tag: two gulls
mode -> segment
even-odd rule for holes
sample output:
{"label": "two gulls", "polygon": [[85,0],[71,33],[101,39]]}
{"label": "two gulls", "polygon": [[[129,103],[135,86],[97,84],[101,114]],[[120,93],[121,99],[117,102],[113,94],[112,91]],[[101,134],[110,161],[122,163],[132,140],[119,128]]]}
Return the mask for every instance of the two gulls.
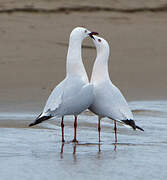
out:
{"label": "two gulls", "polygon": [[[95,35],[99,34],[96,32],[92,32],[86,29],[87,28],[77,27],[71,32],[69,40],[69,44],[66,63],[66,76],[64,80],[59,84],[55,88],[52,92],[47,101],[42,113],[38,116],[34,122],[28,126],[33,126],[40,123],[53,117],[62,117],[61,125],[62,133],[62,142],[64,142],[64,115],[74,115],[74,137],[73,142],[77,142],[76,134],[77,124],[77,118],[80,113],[89,108],[89,110],[98,115],[98,121],[99,143],[100,141],[100,121],[102,117],[107,117],[114,120],[115,142],[117,142],[117,135],[116,122],[120,122],[127,125],[131,126],[134,130],[139,129],[143,131],[143,129],[135,125],[134,119],[131,111],[128,106],[127,102],[117,87],[113,85],[110,79],[108,71],[109,46],[106,40]],[[89,82],[87,74],[82,61],[82,56],[81,51],[82,45],[82,41],[89,36],[92,38],[97,50],[97,56],[94,65],[93,69],[90,84]]]}

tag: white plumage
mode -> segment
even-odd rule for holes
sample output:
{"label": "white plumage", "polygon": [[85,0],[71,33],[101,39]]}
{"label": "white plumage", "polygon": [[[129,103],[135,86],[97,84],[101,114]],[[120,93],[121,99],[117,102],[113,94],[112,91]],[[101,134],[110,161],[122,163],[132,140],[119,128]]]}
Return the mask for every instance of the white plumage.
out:
{"label": "white plumage", "polygon": [[75,76],[77,77],[67,77],[57,86],[55,88],[52,92],[48,99],[43,112],[43,116],[50,116],[48,115],[60,117],[66,115],[77,115],[89,107],[92,101],[93,93],[93,86],[89,84],[84,81],[79,77]]}
{"label": "white plumage", "polygon": [[117,87],[112,84],[111,82],[107,81],[103,83],[98,84],[100,85],[93,84],[94,86],[94,99],[92,104],[90,108],[94,113],[99,115],[102,117],[108,117],[114,120],[116,120],[120,122],[121,120],[132,119],[133,119],[133,116],[131,112],[125,99]]}
{"label": "white plumage", "polygon": [[94,87],[94,91],[93,89],[94,95],[93,102],[89,109],[93,112],[99,116],[99,123],[98,127],[99,133],[99,142],[100,140],[100,119],[103,117],[107,117],[115,121],[115,132],[116,130],[116,121],[129,125],[134,129],[138,128],[138,129],[142,130],[140,127],[136,126],[134,120],[133,115],[124,97],[118,88],[111,82],[108,71],[108,67],[109,51],[110,53],[109,46],[107,42],[107,41],[100,37],[96,36],[95,35],[93,41],[96,47],[97,52],[97,56],[94,64],[91,79],[91,83]]}
{"label": "white plumage", "polygon": [[81,27],[77,27],[71,32],[69,40],[69,46],[67,55],[66,70],[66,76],[64,80],[59,84],[55,87],[48,99],[44,108],[43,112],[39,115],[35,121],[28,126],[32,126],[42,122],[53,117],[62,117],[62,141],[64,141],[64,132],[63,130],[64,126],[63,121],[63,117],[66,115],[74,115],[75,117],[75,121],[74,125],[75,129],[74,137],[74,141],[78,141],[76,139],[77,116],[79,114],[83,111],[87,109],[91,104],[93,99],[93,86],[89,84],[88,78],[82,61],[81,48],[82,42],[85,38],[89,36],[92,37],[93,34],[98,34],[95,32],[91,32],[86,29]]}

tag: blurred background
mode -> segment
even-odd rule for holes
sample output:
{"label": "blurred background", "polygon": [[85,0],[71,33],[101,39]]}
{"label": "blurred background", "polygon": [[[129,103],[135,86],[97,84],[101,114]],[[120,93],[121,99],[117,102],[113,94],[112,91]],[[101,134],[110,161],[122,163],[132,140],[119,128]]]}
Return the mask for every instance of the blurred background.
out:
{"label": "blurred background", "polygon": [[[77,26],[84,26],[90,30],[99,32],[99,35],[106,39],[109,43],[111,52],[109,63],[110,76],[114,84],[118,86],[126,97],[128,101],[137,100],[165,100],[167,92],[167,38],[166,34],[167,30],[167,4],[165,0],[150,0],[146,1],[142,0],[102,0],[83,1],[70,0],[66,1],[62,0],[57,1],[53,0],[0,0],[0,75],[1,89],[0,94],[1,100],[0,102],[2,111],[16,111],[23,109],[29,111],[36,111],[41,110],[47,98],[51,91],[65,76],[65,66],[69,35],[73,28]],[[83,60],[90,78],[92,68],[96,55],[96,51],[90,38],[83,42]]]}

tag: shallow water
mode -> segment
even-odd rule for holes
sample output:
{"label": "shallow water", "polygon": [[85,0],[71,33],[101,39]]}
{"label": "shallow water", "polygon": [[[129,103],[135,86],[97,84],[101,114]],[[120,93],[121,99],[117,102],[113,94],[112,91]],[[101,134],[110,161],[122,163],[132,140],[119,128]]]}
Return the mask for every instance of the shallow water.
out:
{"label": "shallow water", "polygon": [[[144,180],[153,179],[165,180],[167,176],[167,105],[167,101],[140,101],[136,102],[131,102],[130,106],[135,115],[136,124],[144,128],[145,132],[135,131],[120,125],[118,127],[118,143],[115,148],[114,142],[113,123],[110,119],[104,119],[102,122],[101,144],[98,144],[97,123],[97,117],[87,113],[82,114],[79,118],[78,123],[78,130],[77,134],[79,142],[78,144],[71,143],[73,136],[73,117],[69,116],[65,118],[65,138],[67,142],[63,145],[61,142],[61,131],[59,124],[60,120],[50,121],[43,123],[39,126],[34,128],[29,128],[25,127],[34,119],[34,114],[25,112],[12,114],[2,113],[0,115],[0,170],[1,174],[0,179],[6,180],[25,179],[45,180],[58,179],[93,179],[120,179],[118,180],[127,179],[129,180],[140,179]],[[12,128],[12,123],[15,125]],[[23,123],[23,126],[18,125]]]}

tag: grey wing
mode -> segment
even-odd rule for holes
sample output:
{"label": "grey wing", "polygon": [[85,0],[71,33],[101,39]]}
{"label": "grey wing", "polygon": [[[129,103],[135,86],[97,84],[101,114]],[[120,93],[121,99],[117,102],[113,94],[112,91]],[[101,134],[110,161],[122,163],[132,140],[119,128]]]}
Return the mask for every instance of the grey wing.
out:
{"label": "grey wing", "polygon": [[92,103],[93,95],[93,89],[92,85],[89,85],[87,84],[81,79],[77,77],[73,78],[67,78],[58,85],[52,92],[48,99],[43,112],[43,115],[50,115],[57,116],[74,114],[78,114],[90,106],[91,101]]}
{"label": "grey wing", "polygon": [[118,108],[119,117],[122,117],[121,120],[126,119],[133,119],[133,115],[125,98],[121,92],[117,87],[113,85],[113,93],[114,91],[113,96],[113,100],[116,101],[115,107],[117,110],[117,106]]}
{"label": "grey wing", "polygon": [[108,85],[106,85],[99,87],[98,86],[96,97],[97,95],[97,101],[95,98],[95,102],[97,110],[97,111],[101,111],[101,114],[104,116],[106,116],[119,121],[121,120],[128,119],[133,119],[133,117],[132,112],[131,112],[127,103],[124,97],[120,91],[116,86],[112,85],[113,86],[106,84]]}
{"label": "grey wing", "polygon": [[49,111],[54,111],[61,105],[63,96],[64,89],[66,81],[66,79],[65,79],[55,87],[51,93],[48,99],[44,108],[43,113],[47,113]]}

